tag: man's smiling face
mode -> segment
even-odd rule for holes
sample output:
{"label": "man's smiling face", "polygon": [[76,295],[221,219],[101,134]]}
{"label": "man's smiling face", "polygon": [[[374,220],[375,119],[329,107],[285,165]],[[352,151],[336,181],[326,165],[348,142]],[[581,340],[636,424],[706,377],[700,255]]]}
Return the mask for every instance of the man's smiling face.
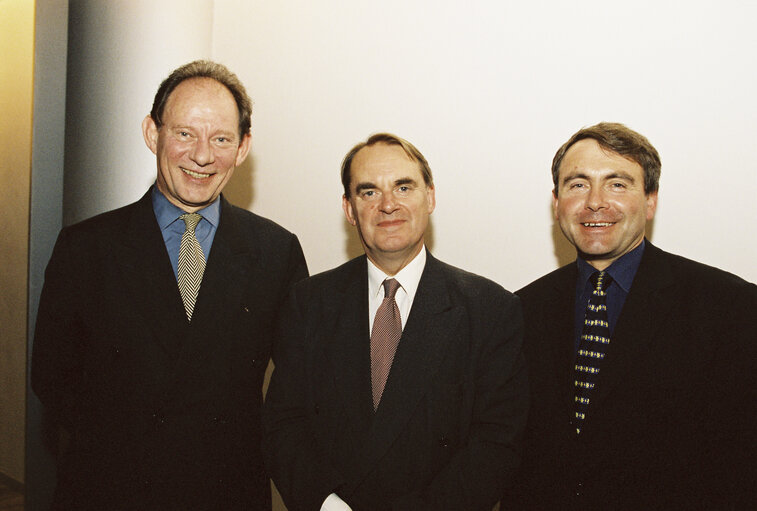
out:
{"label": "man's smiling face", "polygon": [[231,177],[234,170],[246,157],[250,147],[250,134],[240,137],[237,106],[233,96],[225,86],[210,78],[193,78],[180,83],[169,96],[163,114],[163,124],[159,129],[149,115],[143,122],[143,134],[148,147],[156,154],[158,167],[157,186],[170,202],[187,212],[194,212],[208,205],[217,198]]}
{"label": "man's smiling face", "polygon": [[587,138],[579,141],[570,147],[560,165],[557,186],[553,194],[553,205],[556,218],[565,236],[576,248],[580,256],[599,270],[604,269],[617,259],[637,247],[644,239],[646,222],[654,217],[657,201],[657,192],[646,194],[644,190],[644,172],[639,164],[603,148],[593,139]]}

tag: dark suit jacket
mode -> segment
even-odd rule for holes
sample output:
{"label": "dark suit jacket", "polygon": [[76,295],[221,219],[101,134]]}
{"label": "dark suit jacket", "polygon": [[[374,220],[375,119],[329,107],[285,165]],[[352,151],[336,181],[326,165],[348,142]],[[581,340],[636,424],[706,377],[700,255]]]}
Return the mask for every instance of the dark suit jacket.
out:
{"label": "dark suit jacket", "polygon": [[259,447],[263,376],[268,363],[275,316],[291,285],[308,274],[298,239],[274,223],[222,201],[220,222],[212,246],[191,324],[187,322],[178,287],[153,210],[149,191],[139,202],[61,230],[48,268],[39,308],[33,354],[32,387],[45,406],[70,437],[68,448],[60,455],[55,508],[71,510],[151,509],[270,509],[269,483],[263,469]]}
{"label": "dark suit jacket", "polygon": [[611,339],[580,438],[571,424],[573,413],[574,306],[577,269],[574,263],[558,269],[517,292],[523,302],[526,329],[525,344],[532,404],[524,445],[523,466],[516,489],[506,499],[513,509],[754,509],[757,420],[755,385],[757,287],[731,274],[662,251],[647,242],[643,258]]}
{"label": "dark suit jacket", "polygon": [[290,511],[318,510],[328,494],[335,492],[355,510],[490,510],[519,460],[519,445],[527,407],[526,381],[521,350],[522,320],[518,299],[493,282],[441,263],[429,254],[378,410],[374,413],[371,399],[367,267],[365,256],[297,284],[282,315],[281,332],[272,352],[276,367],[266,399],[264,422],[267,434],[264,451],[273,478]]}

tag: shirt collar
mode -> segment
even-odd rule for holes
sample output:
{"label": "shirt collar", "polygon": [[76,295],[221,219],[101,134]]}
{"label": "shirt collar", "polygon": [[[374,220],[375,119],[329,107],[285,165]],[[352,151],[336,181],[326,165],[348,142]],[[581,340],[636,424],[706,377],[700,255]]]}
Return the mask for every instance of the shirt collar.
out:
{"label": "shirt collar", "polygon": [[[152,205],[160,228],[162,231],[179,218],[185,212],[170,202],[158,189],[156,185],[153,185],[151,191]],[[220,218],[220,195],[209,205],[202,209],[197,211],[207,221],[217,228]]]}
{"label": "shirt collar", "polygon": [[[629,292],[635,276],[641,261],[645,245],[644,239],[641,244],[615,261],[605,270],[620,287],[627,293]],[[579,288],[582,289],[593,273],[598,271],[586,261],[579,257],[577,260],[579,275]]]}
{"label": "shirt collar", "polygon": [[414,297],[418,287],[421,276],[425,267],[426,259],[426,250],[424,245],[418,255],[408,264],[392,277],[388,276],[381,270],[368,258],[368,276],[369,296],[376,298],[382,288],[383,281],[388,278],[394,278],[399,282],[401,287],[410,297]]}

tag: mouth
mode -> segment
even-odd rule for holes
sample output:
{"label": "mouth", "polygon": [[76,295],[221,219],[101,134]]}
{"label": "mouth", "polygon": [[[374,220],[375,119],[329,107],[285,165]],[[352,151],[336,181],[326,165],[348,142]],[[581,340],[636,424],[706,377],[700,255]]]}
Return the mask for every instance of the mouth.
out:
{"label": "mouth", "polygon": [[206,179],[212,176],[214,174],[208,174],[196,172],[191,170],[180,167],[180,170],[187,175],[193,178],[198,179]]}
{"label": "mouth", "polygon": [[581,225],[585,227],[609,227],[615,224],[613,223],[615,222],[582,222]]}
{"label": "mouth", "polygon": [[378,227],[385,228],[390,228],[398,226],[405,222],[403,221],[405,220],[401,220],[397,219],[399,220],[389,220],[383,221],[378,223]]}

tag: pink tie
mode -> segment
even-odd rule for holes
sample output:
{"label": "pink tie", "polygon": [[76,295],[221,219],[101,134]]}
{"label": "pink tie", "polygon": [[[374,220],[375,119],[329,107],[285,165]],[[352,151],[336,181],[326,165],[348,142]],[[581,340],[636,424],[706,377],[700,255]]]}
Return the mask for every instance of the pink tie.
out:
{"label": "pink tie", "polygon": [[370,347],[371,351],[371,376],[374,410],[378,408],[393,360],[402,332],[402,326],[400,314],[395,298],[395,294],[400,286],[396,279],[386,279],[383,284],[384,286],[385,296],[376,313],[372,330]]}

